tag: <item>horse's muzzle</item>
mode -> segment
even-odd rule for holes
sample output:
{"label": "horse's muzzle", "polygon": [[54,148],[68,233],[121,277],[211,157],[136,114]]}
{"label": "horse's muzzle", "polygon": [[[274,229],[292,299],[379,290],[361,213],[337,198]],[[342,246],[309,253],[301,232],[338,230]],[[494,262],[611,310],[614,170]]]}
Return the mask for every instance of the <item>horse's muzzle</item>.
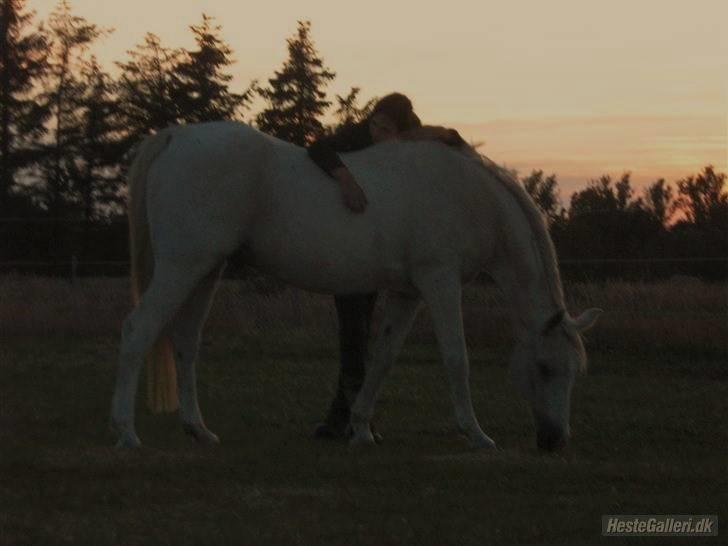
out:
{"label": "horse's muzzle", "polygon": [[547,418],[537,413],[534,413],[536,423],[537,445],[539,450],[550,452],[554,452],[565,448],[569,439],[569,434],[568,427],[565,431],[560,427]]}

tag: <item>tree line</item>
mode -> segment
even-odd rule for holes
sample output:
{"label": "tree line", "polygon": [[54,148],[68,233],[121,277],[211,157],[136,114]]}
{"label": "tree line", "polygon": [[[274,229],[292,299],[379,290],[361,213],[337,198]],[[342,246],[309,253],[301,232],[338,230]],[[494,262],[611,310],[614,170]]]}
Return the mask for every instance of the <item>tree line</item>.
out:
{"label": "tree line", "polygon": [[[245,89],[232,88],[233,52],[222,36],[222,27],[206,14],[189,28],[196,44],[190,50],[165,46],[152,32],[115,64],[113,76],[93,55],[94,44],[112,32],[74,13],[68,0],[60,0],[46,21],[37,21],[25,0],[0,0],[0,251],[0,261],[62,260],[73,254],[83,260],[125,260],[128,252],[124,222],[125,174],[132,148],[142,137],[170,125],[229,119],[250,123],[266,133],[302,146],[323,134],[367,116],[376,99],[361,100],[361,87],[352,87],[348,95],[329,97],[326,90],[337,74],[326,66],[312,39],[310,22],[302,21],[287,42],[288,57],[264,84],[252,80]],[[557,175],[537,170],[519,179],[547,218],[560,258],[566,265],[571,260],[595,260],[590,275],[624,275],[626,259],[638,264],[645,260],[672,260],[663,273],[680,271],[715,278],[725,278],[728,252],[728,194],[725,187],[726,176],[709,165],[696,174],[677,181],[674,186],[659,178],[637,196],[628,173],[615,180],[607,175],[588,182],[585,188],[572,194],[566,207],[560,200]],[[264,104],[259,112],[251,111],[256,100]]]}

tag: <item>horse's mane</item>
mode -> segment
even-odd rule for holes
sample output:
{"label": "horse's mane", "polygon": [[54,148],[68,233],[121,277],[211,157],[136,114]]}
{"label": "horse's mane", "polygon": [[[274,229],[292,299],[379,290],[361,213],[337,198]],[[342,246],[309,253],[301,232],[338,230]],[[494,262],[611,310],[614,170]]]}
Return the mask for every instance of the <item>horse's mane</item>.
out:
{"label": "horse's mane", "polygon": [[557,256],[553,242],[548,232],[548,228],[544,217],[528,193],[509,171],[498,165],[485,155],[480,153],[466,143],[461,149],[462,153],[473,160],[490,175],[503,185],[519,206],[532,229],[540,254],[545,276],[554,302],[559,309],[564,309],[564,302],[563,287],[558,266]]}

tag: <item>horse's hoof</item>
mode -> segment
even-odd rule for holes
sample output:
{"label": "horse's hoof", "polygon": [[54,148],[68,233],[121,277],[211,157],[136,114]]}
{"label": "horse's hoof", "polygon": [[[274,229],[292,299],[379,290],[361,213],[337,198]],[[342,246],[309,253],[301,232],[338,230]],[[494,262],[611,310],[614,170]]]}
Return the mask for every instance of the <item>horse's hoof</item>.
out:
{"label": "horse's hoof", "polygon": [[368,426],[364,428],[354,432],[351,437],[349,441],[349,447],[356,447],[373,446],[377,444],[376,439],[372,432],[370,427]]}
{"label": "horse's hoof", "polygon": [[220,445],[220,440],[218,436],[210,431],[206,429],[199,435],[195,436],[196,441],[202,445],[211,446]]}
{"label": "horse's hoof", "polygon": [[353,436],[349,442],[349,446],[353,448],[358,448],[370,446],[377,446],[375,439],[372,435],[367,436],[369,437],[363,436]]}
{"label": "horse's hoof", "polygon": [[112,418],[109,424],[110,431],[119,438],[115,447],[119,449],[137,449],[141,447],[141,442],[134,429],[134,425],[129,423],[121,424]]}
{"label": "horse's hoof", "polygon": [[139,449],[142,445],[140,440],[136,434],[124,434],[118,440],[115,447],[118,449]]}
{"label": "horse's hoof", "polygon": [[201,424],[184,424],[183,429],[185,432],[194,438],[196,442],[202,445],[218,445],[220,442],[219,437]]}
{"label": "horse's hoof", "polygon": [[496,449],[496,445],[494,441],[486,435],[483,435],[469,440],[470,448],[475,449]]}

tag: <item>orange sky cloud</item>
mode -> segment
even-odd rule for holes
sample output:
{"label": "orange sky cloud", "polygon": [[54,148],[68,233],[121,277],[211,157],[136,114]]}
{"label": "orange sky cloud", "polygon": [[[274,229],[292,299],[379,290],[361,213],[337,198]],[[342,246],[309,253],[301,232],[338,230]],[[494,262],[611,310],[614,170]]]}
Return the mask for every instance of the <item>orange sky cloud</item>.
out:
{"label": "orange sky cloud", "polygon": [[616,177],[629,170],[633,179],[639,186],[663,178],[672,181],[697,172],[701,166],[712,164],[723,172],[728,171],[728,143],[726,137],[726,119],[708,116],[616,117],[575,117],[527,120],[502,120],[479,124],[463,124],[456,126],[467,140],[485,142],[481,151],[525,175],[533,169],[542,169],[548,173],[557,172],[564,199],[575,189],[583,187],[588,180],[607,174]]}

